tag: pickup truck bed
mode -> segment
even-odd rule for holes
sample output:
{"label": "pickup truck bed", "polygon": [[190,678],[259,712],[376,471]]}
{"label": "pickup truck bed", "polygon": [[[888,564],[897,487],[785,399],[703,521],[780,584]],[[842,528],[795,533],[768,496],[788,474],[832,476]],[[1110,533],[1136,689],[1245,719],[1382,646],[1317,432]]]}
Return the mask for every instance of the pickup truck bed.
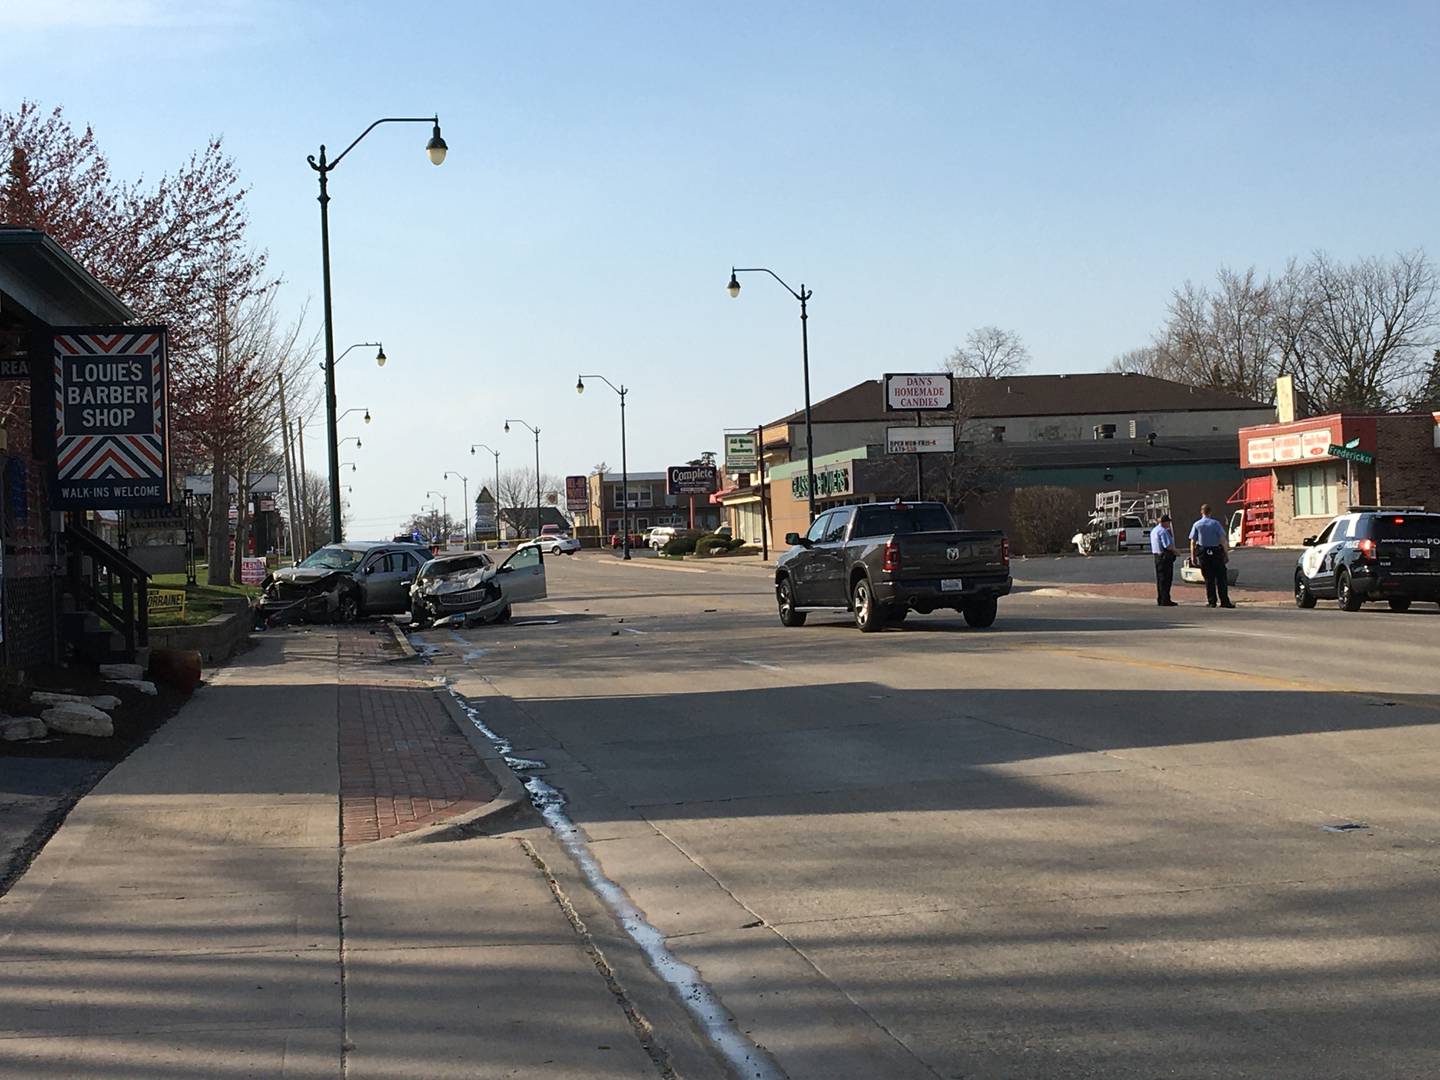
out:
{"label": "pickup truck bed", "polygon": [[1000,531],[959,531],[942,503],[871,504],[837,508],[820,515],[804,538],[793,533],[785,539],[793,546],[778,562],[776,573],[777,600],[782,624],[801,625],[808,610],[851,610],[860,629],[870,631],[902,621],[911,610],[925,614],[940,608],[959,610],[972,626],[990,626],[995,618],[998,597],[1011,591],[1008,543]]}

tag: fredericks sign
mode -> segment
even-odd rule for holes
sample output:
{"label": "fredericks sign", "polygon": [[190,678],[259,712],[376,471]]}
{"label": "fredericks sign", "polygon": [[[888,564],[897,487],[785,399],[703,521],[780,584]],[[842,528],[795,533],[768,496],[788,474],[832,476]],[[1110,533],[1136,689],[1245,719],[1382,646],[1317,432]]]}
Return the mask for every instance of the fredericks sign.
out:
{"label": "fredericks sign", "polygon": [[166,505],[169,499],[168,415],[165,327],[72,328],[53,333],[53,385],[56,413],[55,446],[56,478],[55,506],[62,508],[128,508]]}

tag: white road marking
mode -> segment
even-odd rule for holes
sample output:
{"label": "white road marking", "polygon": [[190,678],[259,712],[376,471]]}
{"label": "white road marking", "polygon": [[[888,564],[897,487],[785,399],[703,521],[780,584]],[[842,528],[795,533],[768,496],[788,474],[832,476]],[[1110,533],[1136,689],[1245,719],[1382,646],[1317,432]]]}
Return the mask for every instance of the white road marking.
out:
{"label": "white road marking", "polygon": [[469,643],[466,638],[453,629],[448,632],[451,639],[458,644],[464,645],[468,645]]}
{"label": "white road marking", "polygon": [[628,627],[622,627],[621,629],[627,632],[634,634],[644,635],[649,632]]}
{"label": "white road marking", "polygon": [[746,659],[741,659],[740,662],[747,665],[775,672],[782,672],[784,669],[778,666],[754,660]]}

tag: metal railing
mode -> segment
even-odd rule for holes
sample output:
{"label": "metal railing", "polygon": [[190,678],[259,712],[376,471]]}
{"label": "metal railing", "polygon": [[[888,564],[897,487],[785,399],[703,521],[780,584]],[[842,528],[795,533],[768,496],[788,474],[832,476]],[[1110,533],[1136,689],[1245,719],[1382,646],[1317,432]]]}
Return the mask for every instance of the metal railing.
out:
{"label": "metal railing", "polygon": [[148,645],[148,572],[83,526],[70,523],[62,534],[65,546],[68,579],[77,602],[97,614],[125,639],[127,652],[133,655],[137,649]]}

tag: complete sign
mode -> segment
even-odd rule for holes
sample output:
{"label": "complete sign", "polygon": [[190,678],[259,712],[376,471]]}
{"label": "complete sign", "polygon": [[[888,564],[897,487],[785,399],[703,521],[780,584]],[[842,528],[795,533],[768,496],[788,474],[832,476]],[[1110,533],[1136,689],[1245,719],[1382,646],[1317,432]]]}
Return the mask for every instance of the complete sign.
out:
{"label": "complete sign", "polygon": [[755,471],[758,464],[756,442],[757,437],[754,432],[725,434],[725,468],[728,473]]}
{"label": "complete sign", "polygon": [[717,490],[717,472],[715,466],[711,465],[688,466],[672,466],[667,469],[667,494],[674,495],[708,494]]}
{"label": "complete sign", "polygon": [[582,475],[572,475],[565,478],[567,510],[572,511],[578,511],[587,510],[589,505],[588,478]]}
{"label": "complete sign", "polygon": [[953,407],[953,380],[949,373],[925,374],[901,374],[884,375],[886,411],[950,411]]}
{"label": "complete sign", "polygon": [[52,341],[55,416],[56,508],[129,508],[166,505],[170,501],[169,482],[166,328],[155,326],[70,329],[54,333]]}
{"label": "complete sign", "polygon": [[889,427],[886,431],[886,454],[944,453],[954,453],[954,427],[948,424],[943,426],[921,427]]}

